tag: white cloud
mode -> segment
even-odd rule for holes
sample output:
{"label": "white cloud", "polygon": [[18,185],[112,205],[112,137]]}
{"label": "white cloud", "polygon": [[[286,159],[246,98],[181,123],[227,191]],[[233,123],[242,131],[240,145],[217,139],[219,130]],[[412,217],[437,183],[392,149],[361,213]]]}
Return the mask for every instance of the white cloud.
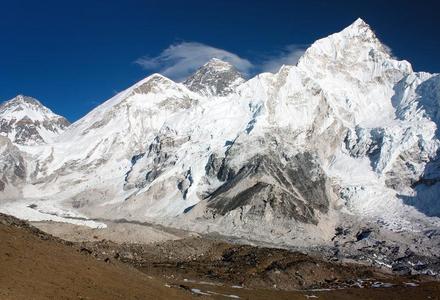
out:
{"label": "white cloud", "polygon": [[398,59],[394,54],[391,47],[390,47],[384,43],[381,43],[386,53],[387,52],[390,56],[390,57],[394,59]]}
{"label": "white cloud", "polygon": [[228,62],[235,66],[239,71],[246,75],[250,73],[252,68],[255,66],[248,60],[228,51],[203,44],[195,42],[183,42],[169,46],[156,57],[150,57],[146,56],[138,59],[134,62],[148,70],[152,70],[160,73],[165,76],[178,81],[184,80],[188,76],[205,63],[212,58],[217,58]]}
{"label": "white cloud", "polygon": [[263,60],[259,69],[264,72],[277,72],[282,65],[296,65],[299,59],[304,53],[308,45],[301,45],[293,44],[287,46],[281,51],[275,55],[269,56],[264,59]]}

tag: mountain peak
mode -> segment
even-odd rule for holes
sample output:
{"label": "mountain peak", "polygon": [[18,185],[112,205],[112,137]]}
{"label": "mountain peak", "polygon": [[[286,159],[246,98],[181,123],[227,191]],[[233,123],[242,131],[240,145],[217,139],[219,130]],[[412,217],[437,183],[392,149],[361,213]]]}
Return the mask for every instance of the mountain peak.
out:
{"label": "mountain peak", "polygon": [[212,58],[202,66],[192,75],[183,82],[190,90],[205,96],[225,96],[233,92],[237,86],[244,82],[244,78],[236,68],[231,64],[217,58]]}
{"label": "mountain peak", "polygon": [[[19,94],[13,98],[0,104],[0,115],[2,119],[10,117],[14,118],[21,117],[25,117],[27,112],[31,111],[35,113],[33,113],[33,118],[37,118],[37,115],[51,114],[52,112],[38,101],[38,100],[32,97]],[[26,116],[32,118],[32,116],[28,115]]]}
{"label": "mountain peak", "polygon": [[32,97],[20,94],[15,97],[7,101],[0,105],[0,135],[7,136],[13,142],[17,144],[29,145],[43,143],[50,141],[70,124],[65,118],[55,114],[36,99]]}
{"label": "mountain peak", "polygon": [[342,29],[341,33],[352,37],[357,36],[362,36],[370,38],[376,38],[376,36],[371,28],[363,19],[359,18],[358,18],[350,25],[343,30]]}
{"label": "mountain peak", "polygon": [[[309,47],[299,61],[297,65],[301,68],[311,69],[310,68],[323,70],[328,69],[339,72],[345,70],[358,78],[362,80],[368,80],[376,76],[381,76],[381,74],[386,74],[385,68],[396,69],[400,72],[393,72],[394,80],[400,80],[402,76],[412,71],[412,67],[408,62],[395,60],[391,55],[389,49],[386,45],[382,44],[368,24],[360,18],[359,18],[350,25],[341,31],[318,40]],[[366,68],[371,71],[365,72]]]}
{"label": "mountain peak", "polygon": [[174,82],[170,79],[158,73],[154,73],[152,74],[138,82],[134,85],[134,87],[138,87],[141,86],[145,84],[156,85],[164,83],[170,83]]}
{"label": "mountain peak", "polygon": [[177,89],[177,83],[166,77],[158,73],[154,73],[135,84],[132,88],[132,94],[139,94],[158,93],[164,90]]}
{"label": "mountain peak", "polygon": [[235,69],[235,67],[230,63],[217,58],[211,58],[210,60],[205,63],[202,67],[203,68],[213,68],[217,70],[228,70]]}
{"label": "mountain peak", "polygon": [[365,27],[369,27],[369,26],[363,19],[359,17],[360,18],[358,18],[349,26],[354,27],[361,27],[359,28]]}
{"label": "mountain peak", "polygon": [[20,94],[15,97],[5,102],[2,106],[2,107],[6,105],[9,106],[16,106],[23,105],[27,106],[29,105],[43,108],[44,106],[36,99],[32,97],[23,95],[24,94]]}

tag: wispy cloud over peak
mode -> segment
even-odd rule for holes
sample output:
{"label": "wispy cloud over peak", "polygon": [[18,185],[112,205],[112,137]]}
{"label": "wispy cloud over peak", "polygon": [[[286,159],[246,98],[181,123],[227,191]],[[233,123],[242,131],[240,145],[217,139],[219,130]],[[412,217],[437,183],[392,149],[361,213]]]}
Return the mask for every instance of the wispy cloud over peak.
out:
{"label": "wispy cloud over peak", "polygon": [[191,74],[198,68],[204,64],[212,58],[217,58],[230,63],[236,67],[241,72],[245,75],[249,75],[254,66],[250,61],[226,50],[195,42],[183,42],[181,43],[171,45],[155,57],[145,56],[136,60],[135,63],[141,66],[145,69],[158,72],[177,81],[182,81]]}
{"label": "wispy cloud over peak", "polygon": [[166,48],[158,56],[144,56],[134,62],[147,70],[153,72],[157,72],[176,81],[182,81],[195,72],[200,67],[209,61],[210,59],[215,58],[225,61],[233,65],[246,77],[252,76],[261,72],[269,72],[276,73],[280,69],[282,65],[295,65],[303,54],[309,45],[303,44],[291,44],[285,47],[281,50],[270,55],[258,56],[251,61],[227,50],[214,47],[202,43],[194,42],[180,42],[182,43],[173,44]]}
{"label": "wispy cloud over peak", "polygon": [[276,72],[280,69],[282,65],[296,65],[301,56],[303,55],[309,45],[303,44],[292,44],[285,47],[279,52],[269,56],[262,60],[261,64],[259,69],[264,72],[272,72],[272,73]]}

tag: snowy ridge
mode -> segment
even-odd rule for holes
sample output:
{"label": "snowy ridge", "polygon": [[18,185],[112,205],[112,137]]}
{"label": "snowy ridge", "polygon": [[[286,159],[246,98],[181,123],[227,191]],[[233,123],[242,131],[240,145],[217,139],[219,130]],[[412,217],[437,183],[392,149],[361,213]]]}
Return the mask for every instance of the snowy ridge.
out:
{"label": "snowy ridge", "polygon": [[[430,256],[440,254],[431,252],[438,235],[427,237],[424,232],[440,230],[440,206],[437,196],[440,191],[439,134],[440,75],[414,72],[408,62],[394,59],[365,22],[359,19],[344,30],[317,41],[307,50],[296,66],[284,66],[276,73],[262,73],[246,81],[231,65],[216,59],[209,61],[183,83],[177,83],[158,74],[153,74],[107,101],[70,126],[50,143],[31,147],[21,147],[21,156],[25,158],[26,170],[18,189],[25,200],[7,206],[9,212],[23,205],[35,204],[39,214],[59,212],[61,216],[70,213],[96,218],[122,218],[155,222],[203,232],[216,232],[235,237],[292,246],[332,246],[336,228],[345,226],[356,230],[365,225],[374,229],[378,239],[402,243],[398,247]],[[409,236],[425,246],[413,250]]]}

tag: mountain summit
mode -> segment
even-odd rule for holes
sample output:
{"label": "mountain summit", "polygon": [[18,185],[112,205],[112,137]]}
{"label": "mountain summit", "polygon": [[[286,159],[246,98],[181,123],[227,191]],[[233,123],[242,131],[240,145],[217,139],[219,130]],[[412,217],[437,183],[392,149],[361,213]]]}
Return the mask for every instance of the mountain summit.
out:
{"label": "mountain summit", "polygon": [[190,90],[205,96],[226,96],[235,90],[233,89],[245,81],[243,77],[237,69],[231,64],[216,58],[212,58],[195,72],[195,73],[184,81],[184,83]]}
{"label": "mountain summit", "polygon": [[26,145],[31,145],[51,142],[53,138],[66,129],[69,123],[65,118],[55,114],[49,109],[41,104],[39,101],[34,98],[22,95],[19,95],[14,98],[0,105],[0,135],[6,136],[14,143]]}
{"label": "mountain summit", "polygon": [[351,32],[352,35],[362,35],[371,37],[375,37],[375,35],[373,31],[369,25],[362,19],[358,18],[349,26],[342,31],[343,32]]}

